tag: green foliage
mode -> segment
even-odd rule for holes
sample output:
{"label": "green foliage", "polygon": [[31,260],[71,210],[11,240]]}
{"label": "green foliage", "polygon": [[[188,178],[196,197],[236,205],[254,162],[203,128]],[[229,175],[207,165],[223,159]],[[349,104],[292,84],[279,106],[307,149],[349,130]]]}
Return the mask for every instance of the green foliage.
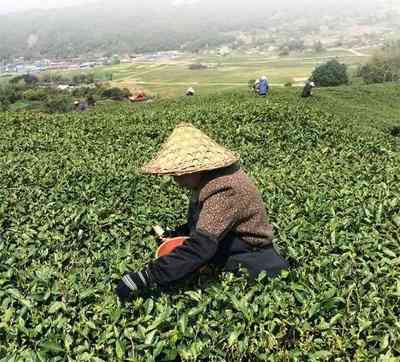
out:
{"label": "green foliage", "polygon": [[344,64],[340,64],[337,59],[332,59],[326,63],[319,66],[312,72],[311,80],[315,82],[316,86],[320,86],[322,87],[329,86],[335,86],[344,85],[349,83],[349,78],[347,72],[347,66]]}
{"label": "green foliage", "polygon": [[280,49],[279,52],[279,56],[283,57],[291,55],[290,54],[290,50],[286,47],[284,47]]}
{"label": "green foliage", "polygon": [[122,89],[117,87],[112,87],[114,88],[108,88],[102,91],[102,97],[107,98],[108,98],[119,101],[123,100],[131,96],[132,95],[130,91],[127,89],[126,88]]}
{"label": "green foliage", "polygon": [[85,73],[81,72],[72,76],[72,83],[76,85],[83,84],[90,84],[94,83],[95,78],[93,73]]}
{"label": "green foliage", "polygon": [[69,74],[53,72],[52,71],[43,73],[37,78],[39,82],[43,83],[62,84],[80,85],[91,84],[95,82],[95,75],[92,73],[81,72],[73,74]]}
{"label": "green foliage", "polygon": [[319,53],[323,52],[325,49],[323,43],[319,40],[317,41],[313,44],[313,48],[314,52]]}
{"label": "green foliage", "polygon": [[280,51],[283,52],[287,50],[289,53],[293,51],[303,51],[305,48],[304,40],[300,39],[292,39],[284,44],[280,47]]}
{"label": "green foliage", "polygon": [[64,74],[53,72],[46,72],[42,74],[41,74],[39,80],[40,78],[40,82],[44,83],[61,84],[67,84],[72,83],[72,78]]}
{"label": "green foliage", "polygon": [[190,70],[201,70],[208,69],[208,66],[204,64],[200,63],[192,63],[194,64],[190,64],[188,68]]}
{"label": "green foliage", "polygon": [[14,84],[5,84],[7,85],[0,86],[0,110],[5,110],[12,104],[22,99],[22,89],[21,87]]}
{"label": "green foliage", "polygon": [[[379,128],[379,119],[365,130],[355,122],[318,111],[316,102],[312,108],[250,97],[239,93],[162,102],[135,108],[122,103],[87,113],[54,114],[4,113],[0,116],[0,359],[7,361],[55,360],[104,361],[128,360],[133,361],[324,361],[391,361],[400,355],[400,327],[399,323],[400,283],[399,257],[400,253],[400,186],[398,169],[400,154],[394,138]],[[138,174],[139,167],[153,155],[163,140],[180,120],[189,120],[231,149],[241,153],[244,167],[256,181],[266,203],[276,231],[276,243],[284,256],[296,260],[299,267],[273,280],[263,278],[253,284],[227,274],[216,278],[204,275],[173,289],[138,298],[121,306],[112,292],[123,271],[142,268],[153,259],[157,241],[150,235],[151,226],[158,224],[173,227],[185,219],[187,196],[168,178],[151,178]]]}
{"label": "green foliage", "polygon": [[400,137],[400,126],[394,126],[396,127],[392,127],[390,130],[391,135],[395,137]]}
{"label": "green foliage", "polygon": [[45,88],[31,88],[23,92],[23,98],[30,101],[45,101],[49,94],[49,89]]}
{"label": "green foliage", "polygon": [[[94,106],[97,100],[103,98],[109,98],[116,101],[120,101],[126,99],[132,95],[128,89],[121,89],[116,87],[112,88],[107,88],[101,85],[91,86],[83,86],[75,88],[72,92],[59,90],[48,84],[37,86],[34,85],[30,86],[25,85],[20,82],[23,78],[21,78],[15,82],[0,86],[0,110],[3,111],[10,109],[13,111],[21,111],[31,109],[38,109],[45,112],[54,113],[62,113],[69,112],[73,110],[74,97],[79,99],[86,98],[90,106]],[[76,78],[76,81],[81,82],[91,81],[88,75],[83,74],[84,77]],[[17,101],[23,101],[17,105]]]}
{"label": "green foliage", "polygon": [[54,95],[48,95],[44,104],[45,110],[49,113],[64,113],[69,112],[73,110],[73,100],[70,96],[62,94],[58,94]]}
{"label": "green foliage", "polygon": [[23,74],[23,79],[26,85],[31,86],[37,84],[39,82],[39,78],[36,75],[32,74],[25,74],[24,76]]}
{"label": "green foliage", "polygon": [[99,87],[90,87],[82,86],[84,87],[80,87],[73,89],[72,94],[75,97],[81,98],[84,97],[99,95],[100,97],[101,93],[106,89]]}
{"label": "green foliage", "polygon": [[368,63],[360,67],[358,76],[361,76],[366,84],[378,83],[391,82],[400,80],[400,42],[384,48],[376,54],[374,56]]}
{"label": "green foliage", "polygon": [[269,96],[269,100],[275,104],[280,104],[283,102],[291,103],[293,106],[306,107],[311,110],[315,109],[334,114],[341,118],[343,122],[348,122],[358,127],[357,132],[375,133],[377,129],[387,133],[390,128],[399,126],[400,84],[394,83],[387,84],[363,85],[352,85],[339,87],[323,88],[319,89],[316,93],[313,98],[306,101],[300,97],[297,88],[274,88],[274,90]]}
{"label": "green foliage", "polygon": [[248,87],[249,89],[252,93],[256,91],[256,80],[254,79],[250,79],[248,82]]}
{"label": "green foliage", "polygon": [[113,57],[111,61],[111,65],[117,65],[121,63],[120,59],[118,58],[120,57]]}
{"label": "green foliage", "polygon": [[16,85],[17,84],[21,84],[29,86],[33,85],[39,82],[39,80],[37,76],[32,74],[26,74],[22,75],[16,76],[9,80],[9,83],[12,84]]}

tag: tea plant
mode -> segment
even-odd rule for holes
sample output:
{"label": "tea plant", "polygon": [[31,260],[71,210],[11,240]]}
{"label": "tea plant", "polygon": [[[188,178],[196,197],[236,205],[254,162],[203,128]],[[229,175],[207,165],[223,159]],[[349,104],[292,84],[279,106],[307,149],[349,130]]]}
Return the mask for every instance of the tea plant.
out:
{"label": "tea plant", "polygon": [[[83,114],[48,115],[24,113],[1,113],[0,120],[0,360],[5,361],[155,361],[194,360],[221,361],[395,361],[400,355],[400,154],[394,138],[378,128],[373,132],[356,132],[347,120],[304,107],[228,94],[216,97],[160,102],[135,108],[119,105]],[[139,174],[138,169],[156,150],[178,121],[189,120],[230,148],[241,153],[244,166],[260,187],[276,231],[276,243],[283,255],[296,262],[298,267],[273,280],[262,277],[254,285],[228,274],[217,277],[201,276],[174,288],[139,297],[131,303],[120,305],[112,291],[124,270],[141,268],[154,257],[156,241],[150,232],[153,225],[173,226],[184,221],[187,195],[167,178],[146,177]]]}

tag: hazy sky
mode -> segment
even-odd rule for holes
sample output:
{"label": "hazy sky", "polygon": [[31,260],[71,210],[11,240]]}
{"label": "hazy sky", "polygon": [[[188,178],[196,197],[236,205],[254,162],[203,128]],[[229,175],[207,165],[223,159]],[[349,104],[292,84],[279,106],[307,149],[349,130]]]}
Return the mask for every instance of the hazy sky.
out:
{"label": "hazy sky", "polygon": [[89,3],[94,0],[13,0],[15,1],[9,0],[0,0],[0,13],[7,13],[11,12],[27,10],[36,9],[41,9],[70,6],[73,5]]}
{"label": "hazy sky", "polygon": [[[78,5],[87,4],[91,2],[96,2],[96,0],[0,0],[0,14],[4,14],[12,12],[22,11],[27,10],[37,9],[60,8],[73,5]],[[178,6],[187,3],[194,3],[202,0],[161,0],[164,2],[169,2],[176,6]],[[142,0],[145,2],[147,0]]]}
{"label": "hazy sky", "polygon": [[[101,0],[0,0],[0,14],[5,14],[13,12],[36,9],[60,8],[73,5],[82,5]],[[358,3],[363,5],[385,1],[390,1],[388,0],[285,0],[283,2],[297,4],[302,1],[305,3],[331,3],[340,2],[344,4],[351,4]],[[175,6],[179,6],[184,4],[200,2],[203,0],[152,0],[153,4],[159,1],[164,4],[167,3],[171,4]],[[253,0],[253,4],[268,2],[275,3],[280,3],[281,0]],[[235,2],[241,0],[215,0],[216,4]],[[113,0],[102,0],[106,5],[108,1],[113,4]],[[146,0],[132,0],[133,2],[137,1],[146,3]]]}

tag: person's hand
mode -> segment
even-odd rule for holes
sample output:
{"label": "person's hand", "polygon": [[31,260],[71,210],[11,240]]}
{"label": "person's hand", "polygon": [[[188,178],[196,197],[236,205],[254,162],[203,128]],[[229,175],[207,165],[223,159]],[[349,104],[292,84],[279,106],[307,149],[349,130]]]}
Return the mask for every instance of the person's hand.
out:
{"label": "person's hand", "polygon": [[156,235],[161,239],[164,237],[165,233],[165,231],[161,226],[157,225],[153,227],[153,230]]}
{"label": "person's hand", "polygon": [[188,235],[189,235],[190,231],[188,226],[189,225],[185,224],[183,225],[182,225],[173,230],[169,230],[167,229],[164,233],[163,237],[165,240],[170,238],[181,237]]}
{"label": "person's hand", "polygon": [[117,286],[115,290],[115,292],[120,300],[123,301],[134,299],[133,298],[134,295],[131,289],[121,280]]}
{"label": "person's hand", "polygon": [[117,295],[121,301],[131,300],[135,295],[140,293],[144,289],[150,287],[152,283],[152,279],[148,271],[139,271],[141,272],[129,273],[125,274],[117,286],[115,291]]}

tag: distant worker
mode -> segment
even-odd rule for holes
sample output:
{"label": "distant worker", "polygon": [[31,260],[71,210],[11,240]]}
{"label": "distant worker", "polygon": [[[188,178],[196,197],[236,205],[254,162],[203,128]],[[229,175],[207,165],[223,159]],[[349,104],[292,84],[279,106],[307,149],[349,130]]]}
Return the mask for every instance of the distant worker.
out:
{"label": "distant worker", "polygon": [[79,103],[78,107],[78,111],[83,112],[85,112],[88,108],[88,104],[86,100],[81,100]]}
{"label": "distant worker", "polygon": [[144,92],[145,91],[139,91],[136,96],[135,99],[136,102],[141,102],[146,100],[146,96]]}
{"label": "distant worker", "polygon": [[195,89],[194,91],[193,87],[189,87],[191,88],[188,88],[186,92],[186,96],[194,96],[195,94]]}
{"label": "distant worker", "polygon": [[259,83],[259,87],[258,94],[261,96],[267,96],[267,95],[269,91],[269,85],[268,80],[266,76],[262,76]]}
{"label": "distant worker", "polygon": [[144,91],[140,91],[134,96],[129,97],[129,100],[132,102],[142,102],[147,100],[147,97]]}
{"label": "distant worker", "polygon": [[309,80],[308,80],[305,85],[302,92],[302,97],[306,98],[312,96],[313,88],[315,88],[315,83]]}

